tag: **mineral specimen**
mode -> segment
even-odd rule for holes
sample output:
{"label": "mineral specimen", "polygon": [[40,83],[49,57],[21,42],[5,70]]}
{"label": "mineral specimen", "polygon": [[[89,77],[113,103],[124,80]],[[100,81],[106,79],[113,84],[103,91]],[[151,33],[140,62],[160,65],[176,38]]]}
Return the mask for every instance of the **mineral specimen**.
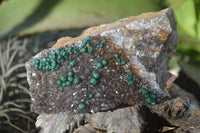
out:
{"label": "mineral specimen", "polygon": [[32,110],[38,113],[62,113],[66,114],[71,113],[93,113],[116,108],[122,105],[128,105],[143,104],[145,103],[154,105],[169,98],[169,95],[164,91],[173,81],[173,77],[167,70],[167,65],[178,44],[178,40],[176,28],[176,23],[173,14],[173,9],[167,9],[160,12],[143,14],[139,16],[122,19],[113,23],[90,28],[83,33],[80,37],[74,38],[62,38],[50,49],[43,50],[26,63],[28,82],[30,86],[31,98],[33,102],[31,106]]}

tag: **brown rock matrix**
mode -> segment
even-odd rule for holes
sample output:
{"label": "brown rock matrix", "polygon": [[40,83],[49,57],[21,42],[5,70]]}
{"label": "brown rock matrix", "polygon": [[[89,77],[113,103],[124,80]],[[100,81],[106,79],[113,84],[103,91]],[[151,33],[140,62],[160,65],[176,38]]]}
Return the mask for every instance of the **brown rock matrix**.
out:
{"label": "brown rock matrix", "polygon": [[178,44],[178,38],[176,28],[176,22],[174,18],[173,9],[169,8],[156,13],[146,13],[139,16],[122,19],[110,24],[101,25],[96,27],[92,27],[88,29],[80,36],[76,38],[72,38],[68,37],[60,39],[57,42],[52,48],[43,50],[26,63],[28,82],[30,86],[31,98],[33,102],[31,106],[32,110],[38,113],[62,113],[66,114],[71,113],[93,113],[117,108],[122,105],[151,104],[153,105],[161,102],[169,98],[169,94],[165,92],[165,89],[169,88],[173,82],[174,76],[169,73],[167,69],[167,65]]}

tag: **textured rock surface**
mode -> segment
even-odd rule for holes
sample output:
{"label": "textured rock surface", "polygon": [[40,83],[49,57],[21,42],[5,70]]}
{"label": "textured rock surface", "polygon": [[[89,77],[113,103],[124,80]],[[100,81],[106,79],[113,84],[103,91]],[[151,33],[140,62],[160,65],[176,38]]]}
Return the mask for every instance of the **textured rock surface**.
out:
{"label": "textured rock surface", "polygon": [[[116,110],[112,112],[111,111],[105,112],[100,112],[93,114],[88,114],[82,115],[84,114],[74,115],[40,115],[38,118],[36,125],[38,127],[42,127],[41,133],[47,133],[45,132],[51,133],[55,133],[55,132],[59,133],[69,131],[73,131],[75,127],[79,127],[81,122],[84,126],[85,123],[89,123],[86,128],[81,127],[74,132],[84,132],[84,130],[88,129],[88,133],[93,132],[102,131],[110,133],[114,133],[112,132],[119,133],[129,132],[132,133],[139,133],[144,131],[145,123],[145,116],[143,113],[146,111],[142,108],[137,106],[135,107],[129,107],[121,109]],[[53,124],[55,123],[55,120],[57,124]]]}
{"label": "textured rock surface", "polygon": [[41,114],[38,118],[37,123],[36,121],[36,126],[41,128],[40,133],[53,133],[61,131],[69,132],[84,133],[87,131],[87,133],[97,133],[101,132],[102,133],[111,132],[116,131],[114,132],[125,133],[123,132],[134,133],[143,132],[152,133],[164,131],[170,131],[174,133],[200,133],[200,121],[199,116],[196,116],[196,111],[198,114],[200,104],[195,99],[192,95],[175,84],[173,84],[169,91],[173,91],[173,95],[171,92],[170,94],[173,98],[162,103],[158,104],[155,106],[133,106],[114,110],[113,112],[109,111],[105,112],[100,112],[92,114],[65,115],[53,114],[49,115]]}
{"label": "textured rock surface", "polygon": [[[149,92],[157,91],[158,103],[168,98],[169,96],[164,90],[170,86],[174,79],[172,75],[167,72],[167,65],[178,44],[178,39],[173,11],[172,9],[167,9],[160,12],[143,14],[139,16],[122,19],[114,23],[91,28],[87,30],[78,38],[69,38],[69,37],[61,39],[50,49],[43,50],[40,53],[33,57],[33,59],[39,59],[42,57],[48,57],[56,49],[60,51],[63,51],[71,46],[73,47],[77,47],[82,50],[82,46],[85,40],[85,37],[89,37],[89,41],[86,45],[85,48],[93,47],[94,51],[90,53],[81,51],[79,55],[75,54],[70,54],[64,62],[60,63],[60,67],[57,68],[57,71],[36,71],[36,67],[32,64],[31,60],[26,63],[28,82],[30,86],[31,98],[33,102],[31,106],[32,110],[38,113],[86,113],[88,112],[93,113],[116,108],[120,106],[121,104],[132,105],[144,103],[145,99],[139,90],[143,87],[147,88]],[[58,79],[69,71],[73,71],[75,76],[80,78],[80,83],[62,87],[56,84]],[[97,85],[91,85],[92,72],[100,72],[101,77],[98,81]],[[95,67],[95,63],[104,59],[108,61],[108,65],[100,69]],[[135,82],[134,85],[129,84],[127,80],[127,76],[130,71],[134,74],[133,81]],[[125,65],[119,65],[114,55],[114,54],[118,54],[121,60],[125,61]],[[98,48],[98,44],[105,40],[106,40],[105,44],[102,48]],[[69,65],[72,60],[74,60],[78,63],[73,67]],[[91,93],[93,96],[89,97]]]}

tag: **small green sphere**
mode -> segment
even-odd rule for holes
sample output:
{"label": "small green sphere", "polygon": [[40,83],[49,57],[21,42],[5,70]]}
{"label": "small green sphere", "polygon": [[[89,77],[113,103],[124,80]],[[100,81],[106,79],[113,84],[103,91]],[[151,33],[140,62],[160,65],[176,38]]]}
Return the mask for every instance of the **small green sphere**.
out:
{"label": "small green sphere", "polygon": [[152,102],[151,97],[150,99],[149,97],[145,99],[145,103],[147,103],[147,104]]}
{"label": "small green sphere", "polygon": [[105,67],[108,63],[108,61],[106,60],[102,60],[103,67],[104,65]]}
{"label": "small green sphere", "polygon": [[66,79],[69,79],[67,80],[71,82],[75,79],[74,78],[70,76]]}
{"label": "small green sphere", "polygon": [[55,52],[56,54],[60,54],[60,50],[58,49],[56,49]]}
{"label": "small green sphere", "polygon": [[128,75],[133,76],[133,72],[129,72]]}
{"label": "small green sphere", "polygon": [[85,109],[85,104],[84,103],[80,103],[78,106],[79,109],[81,110]]}
{"label": "small green sphere", "polygon": [[152,94],[151,97],[151,98],[155,100],[156,98],[157,100],[157,95],[156,94]]}
{"label": "small green sphere", "polygon": [[75,61],[71,61],[70,64],[71,67],[74,67],[76,63]]}
{"label": "small green sphere", "polygon": [[87,47],[82,47],[81,50],[81,52],[85,53],[86,51],[87,53]]}
{"label": "small green sphere", "polygon": [[124,66],[122,65],[126,65],[126,63],[123,59],[123,61],[121,61],[121,65]]}
{"label": "small green sphere", "polygon": [[90,46],[88,49],[88,52],[91,53],[94,51],[94,48]]}
{"label": "small green sphere", "polygon": [[91,37],[85,37],[84,40],[84,42],[88,42],[90,38]]}
{"label": "small green sphere", "polygon": [[74,75],[73,71],[69,71],[67,75],[70,77],[72,77]]}
{"label": "small green sphere", "polygon": [[152,105],[155,105],[156,103],[155,99],[154,101],[153,99],[151,102]]}
{"label": "small green sphere", "polygon": [[147,94],[143,96],[146,98],[151,97],[149,96],[151,95]]}
{"label": "small green sphere", "polygon": [[99,48],[103,48],[104,45],[101,43],[99,44]]}
{"label": "small green sphere", "polygon": [[73,83],[75,84],[79,84],[80,80],[80,78],[79,77],[75,77]]}
{"label": "small green sphere", "polygon": [[141,93],[144,95],[148,94],[148,90],[145,88],[141,88]]}
{"label": "small green sphere", "polygon": [[62,87],[66,87],[66,82],[63,82],[62,85]]}
{"label": "small green sphere", "polygon": [[60,53],[60,55],[65,56],[66,53],[64,49],[62,49]]}
{"label": "small green sphere", "polygon": [[155,90],[153,90],[152,94],[156,95],[157,93],[157,91]]}
{"label": "small green sphere", "polygon": [[97,72],[93,72],[93,76],[95,79],[99,79],[100,78],[100,74]]}
{"label": "small green sphere", "polygon": [[131,80],[129,82],[130,85],[135,85],[135,81]]}
{"label": "small green sphere", "polygon": [[120,58],[116,58],[117,63],[120,65],[121,63],[121,59]]}
{"label": "small green sphere", "polygon": [[63,77],[62,75],[60,79],[64,82],[67,80],[67,77],[63,75]]}
{"label": "small green sphere", "polygon": [[103,66],[101,62],[96,62],[95,65],[97,68],[102,68]]}
{"label": "small green sphere", "polygon": [[32,59],[32,64],[35,65],[36,64],[36,60],[38,59]]}
{"label": "small green sphere", "polygon": [[124,53],[122,52],[124,51],[120,50],[120,54]]}
{"label": "small green sphere", "polygon": [[93,94],[89,94],[89,98],[93,98],[94,95]]}
{"label": "small green sphere", "polygon": [[97,80],[94,78],[93,77],[90,81],[90,82],[92,85],[96,85],[97,84]]}
{"label": "small green sphere", "polygon": [[62,85],[62,82],[59,78],[56,82],[57,85],[60,86]]}
{"label": "small green sphere", "polygon": [[119,58],[119,55],[118,54],[114,54],[115,59],[116,58]]}
{"label": "small green sphere", "polygon": [[71,82],[70,81],[66,81],[66,86],[71,86]]}
{"label": "small green sphere", "polygon": [[128,82],[129,81],[133,80],[133,76],[129,75],[127,77]]}

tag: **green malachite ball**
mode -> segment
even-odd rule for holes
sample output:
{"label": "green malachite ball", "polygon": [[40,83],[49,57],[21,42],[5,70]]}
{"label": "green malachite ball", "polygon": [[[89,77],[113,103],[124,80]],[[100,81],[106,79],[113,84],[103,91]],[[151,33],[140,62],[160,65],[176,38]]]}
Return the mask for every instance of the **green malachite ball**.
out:
{"label": "green malachite ball", "polygon": [[117,63],[120,64],[121,64],[121,59],[120,58],[116,58]]}
{"label": "green malachite ball", "polygon": [[88,42],[90,38],[91,37],[85,37],[84,39],[84,43]]}
{"label": "green malachite ball", "polygon": [[88,50],[89,53],[91,53],[95,50],[94,49],[93,47],[89,47]]}
{"label": "green malachite ball", "polygon": [[74,67],[76,63],[75,61],[71,61],[70,64],[71,67]]}
{"label": "green malachite ball", "polygon": [[80,80],[80,78],[79,77],[75,77],[73,82],[75,83],[73,84],[79,84]]}
{"label": "green malachite ball", "polygon": [[155,105],[156,103],[155,99],[154,101],[153,99],[151,102],[152,105]]}
{"label": "green malachite ball", "polygon": [[36,63],[36,59],[32,59],[32,64],[35,65]]}
{"label": "green malachite ball", "polygon": [[71,86],[71,82],[70,81],[66,81],[66,86]]}
{"label": "green malachite ball", "polygon": [[145,88],[141,88],[141,93],[144,95],[148,94],[148,90]]}
{"label": "green malachite ball", "polygon": [[129,72],[128,74],[129,76],[133,76],[133,72]]}
{"label": "green malachite ball", "polygon": [[135,85],[135,81],[131,80],[128,82],[130,85]]}
{"label": "green malachite ball", "polygon": [[128,82],[129,81],[133,80],[133,76],[129,75],[127,77]]}
{"label": "green malachite ball", "polygon": [[147,94],[143,96],[146,98],[151,97],[149,96],[151,95]]}
{"label": "green malachite ball", "polygon": [[62,85],[62,82],[59,78],[56,82],[57,85],[60,86]]}
{"label": "green malachite ball", "polygon": [[73,71],[69,71],[67,75],[70,77],[72,77],[74,75]]}
{"label": "green malachite ball", "polygon": [[105,66],[109,63],[108,62],[107,60],[102,60],[102,65]]}
{"label": "green malachite ball", "polygon": [[155,90],[153,90],[152,94],[156,95],[157,93],[157,91]]}
{"label": "green malachite ball", "polygon": [[100,74],[97,72],[93,72],[93,76],[95,79],[99,79],[100,78]]}
{"label": "green malachite ball", "polygon": [[94,78],[93,77],[90,81],[90,82],[92,85],[96,85],[97,84],[97,80]]}
{"label": "green malachite ball", "polygon": [[56,49],[55,52],[56,54],[60,54],[60,50],[58,49]]}
{"label": "green malachite ball", "polygon": [[94,95],[93,94],[89,94],[89,98],[93,98]]}
{"label": "green malachite ball", "polygon": [[85,53],[86,51],[87,53],[87,47],[82,47],[81,50],[81,52]]}
{"label": "green malachite ball", "polygon": [[62,85],[62,87],[66,87],[66,82],[63,82]]}
{"label": "green malachite ball", "polygon": [[119,58],[119,55],[118,54],[114,54],[115,59],[116,58]]}
{"label": "green malachite ball", "polygon": [[71,82],[75,79],[74,78],[70,76],[66,79],[69,79],[67,80]]}
{"label": "green malachite ball", "polygon": [[97,68],[102,68],[103,66],[101,62],[96,62],[95,65]]}
{"label": "green malachite ball", "polygon": [[80,103],[78,106],[79,109],[81,110],[85,109],[86,105],[84,103]]}
{"label": "green malachite ball", "polygon": [[60,79],[64,82],[67,80],[67,77],[63,75],[63,77],[62,75]]}
{"label": "green malachite ball", "polygon": [[156,98],[157,100],[157,95],[156,94],[152,94],[151,97],[151,98],[155,100]]}
{"label": "green malachite ball", "polygon": [[122,66],[127,64],[126,63],[123,59],[123,61],[120,62],[122,63],[120,63]]}
{"label": "green malachite ball", "polygon": [[147,103],[147,104],[152,102],[152,99],[148,97],[148,98],[145,99],[145,103]]}

